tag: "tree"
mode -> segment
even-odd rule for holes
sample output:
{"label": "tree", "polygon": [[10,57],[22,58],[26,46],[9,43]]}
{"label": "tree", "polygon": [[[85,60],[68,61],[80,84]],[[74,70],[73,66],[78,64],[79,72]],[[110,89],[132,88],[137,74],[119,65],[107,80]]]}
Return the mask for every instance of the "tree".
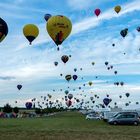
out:
{"label": "tree", "polygon": [[13,110],[13,112],[17,114],[18,112],[19,114],[19,108],[18,107],[14,107]]}
{"label": "tree", "polygon": [[8,103],[4,106],[3,111],[3,112],[7,113],[11,113],[12,112],[12,108]]}
{"label": "tree", "polygon": [[36,114],[41,114],[41,109],[40,108],[36,108],[35,111]]}

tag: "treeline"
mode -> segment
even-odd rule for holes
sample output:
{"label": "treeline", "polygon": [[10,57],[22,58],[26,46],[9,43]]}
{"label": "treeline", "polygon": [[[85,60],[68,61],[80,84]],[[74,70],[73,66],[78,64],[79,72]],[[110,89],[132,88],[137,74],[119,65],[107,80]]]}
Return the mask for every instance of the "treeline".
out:
{"label": "treeline", "polygon": [[69,110],[74,111],[78,109],[74,108],[72,109],[66,108],[62,108],[64,107],[59,108],[54,107],[50,108],[43,108],[45,109],[36,108],[35,111],[36,114],[46,114],[58,112],[68,111]]}
{"label": "treeline", "polygon": [[[74,111],[79,109],[74,108],[70,109],[69,108],[65,108],[61,107],[61,108],[52,107],[50,108],[43,108],[45,109],[37,108],[33,108],[34,110],[33,111],[37,114],[46,114],[58,112],[68,111],[69,110]],[[23,108],[20,108],[16,107],[12,108],[11,105],[7,104],[2,108],[0,108],[0,111],[6,113],[12,113],[13,112],[17,114],[18,113],[20,112],[18,111],[24,110],[25,113],[27,109]]]}

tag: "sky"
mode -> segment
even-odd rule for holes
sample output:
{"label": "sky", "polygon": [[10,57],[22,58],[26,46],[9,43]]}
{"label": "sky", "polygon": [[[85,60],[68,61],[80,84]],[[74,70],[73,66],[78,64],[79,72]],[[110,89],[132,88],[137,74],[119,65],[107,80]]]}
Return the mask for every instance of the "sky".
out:
{"label": "sky", "polygon": [[[60,99],[65,95],[64,92],[68,86],[70,87],[69,91],[75,96],[73,97],[81,98],[80,93],[87,96],[85,100],[87,100],[96,93],[101,98],[96,102],[101,102],[108,93],[112,99],[112,103],[117,102],[119,107],[125,108],[125,103],[131,101],[131,103],[128,108],[140,108],[136,103],[140,101],[140,50],[139,52],[140,44],[140,34],[136,29],[140,24],[140,0],[100,0],[96,1],[92,0],[32,0],[0,0],[0,16],[8,23],[9,32],[7,36],[0,45],[0,107],[9,102],[12,106],[16,106],[15,101],[18,101],[18,106],[24,106],[25,102],[29,101],[33,98],[40,100],[40,96],[46,96],[48,93],[53,95],[53,100]],[[70,35],[63,43],[60,47],[60,51],[58,51],[56,46],[49,36],[46,30],[46,21],[44,20],[44,16],[47,12],[52,15],[65,15],[72,21],[72,31]],[[23,34],[23,26],[30,23],[37,25],[39,29],[40,34],[33,43],[31,47]],[[66,74],[78,74],[78,78],[77,81],[71,81],[68,83],[65,79]],[[65,65],[61,62],[61,55],[71,55],[69,62]],[[128,27],[128,34],[125,39],[120,36],[120,31]],[[119,14],[115,14],[114,7],[119,4],[122,8],[121,12]],[[95,8],[101,8],[101,15],[97,18],[94,13]],[[109,61],[109,65],[114,65],[113,69],[108,71],[105,65],[105,61]],[[125,83],[123,87],[113,85],[117,81]],[[22,84],[23,88],[19,91],[16,87],[18,84]],[[91,87],[87,84],[90,80],[94,83]],[[54,66],[54,61],[58,61],[59,63],[57,67]],[[130,93],[130,97],[126,98],[125,93]],[[74,67],[78,69],[77,73],[73,72]],[[118,70],[118,74],[114,75],[114,70]],[[124,96],[120,101],[119,95]],[[92,62],[96,62],[94,66],[91,65]],[[114,42],[115,47],[111,46]],[[63,77],[59,76],[62,72]],[[85,82],[86,87],[82,86]],[[82,87],[81,91],[77,88]],[[82,72],[79,68],[83,68]],[[60,89],[64,89],[61,93]]]}

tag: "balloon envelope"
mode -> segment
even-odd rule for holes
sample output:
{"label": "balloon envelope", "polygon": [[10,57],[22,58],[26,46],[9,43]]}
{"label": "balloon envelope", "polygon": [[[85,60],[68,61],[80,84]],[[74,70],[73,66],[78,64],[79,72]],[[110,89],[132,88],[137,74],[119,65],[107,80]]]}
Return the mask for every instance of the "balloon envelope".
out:
{"label": "balloon envelope", "polygon": [[50,18],[49,19],[46,26],[48,33],[52,39],[54,41],[56,45],[61,45],[64,40],[68,37],[71,32],[72,28],[72,24],[70,20],[70,19],[67,18],[67,17],[60,15],[56,15],[58,16],[53,16]]}
{"label": "balloon envelope", "polygon": [[91,82],[87,83],[90,85],[88,86],[92,86],[93,83]]}
{"label": "balloon envelope", "polygon": [[44,18],[46,21],[46,23],[51,16],[51,14],[46,14],[45,13]]}
{"label": "balloon envelope", "polygon": [[66,103],[66,104],[69,108],[72,104],[72,101],[71,100],[67,100]]}
{"label": "balloon envelope", "polygon": [[32,107],[32,102],[26,102],[26,104],[25,105],[27,109],[31,109]]}
{"label": "balloon envelope", "polygon": [[76,79],[77,81],[78,76],[77,75],[73,75],[74,82]]}
{"label": "balloon envelope", "polygon": [[130,93],[126,93],[126,97],[129,97],[130,95]]}
{"label": "balloon envelope", "polygon": [[8,33],[8,26],[6,22],[1,18],[0,19],[0,42],[2,42],[7,35]]}
{"label": "balloon envelope", "polygon": [[65,78],[68,82],[71,80],[72,76],[70,75],[66,75]]}
{"label": "balloon envelope", "polygon": [[118,5],[117,7],[116,5],[114,9],[116,13],[119,13],[121,10],[121,6]]}
{"label": "balloon envelope", "polygon": [[101,11],[100,9],[95,9],[95,11],[94,12],[97,17],[100,15]]}
{"label": "balloon envelope", "polygon": [[103,101],[103,102],[107,107],[111,101],[112,100],[108,98],[104,98]]}
{"label": "balloon envelope", "polygon": [[73,98],[73,94],[68,94],[68,99],[72,100],[71,99]]}
{"label": "balloon envelope", "polygon": [[61,58],[61,60],[64,62],[62,63],[67,63],[69,59],[70,58],[66,55],[63,55]]}
{"label": "balloon envelope", "polygon": [[127,28],[122,30],[121,31],[120,33],[123,38],[125,38],[128,33],[128,29]]}
{"label": "balloon envelope", "polygon": [[24,36],[25,36],[30,43],[30,46],[32,42],[39,34],[39,30],[37,26],[33,24],[28,24],[24,26],[23,31]]}
{"label": "balloon envelope", "polygon": [[57,66],[58,64],[58,62],[54,62],[54,65]]}
{"label": "balloon envelope", "polygon": [[22,87],[22,85],[17,85],[18,90],[20,90]]}

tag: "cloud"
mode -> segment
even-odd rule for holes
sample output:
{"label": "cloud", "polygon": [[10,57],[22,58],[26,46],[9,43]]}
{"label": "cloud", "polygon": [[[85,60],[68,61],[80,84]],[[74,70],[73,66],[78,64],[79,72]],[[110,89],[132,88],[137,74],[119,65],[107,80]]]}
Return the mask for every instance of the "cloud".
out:
{"label": "cloud", "polygon": [[75,10],[83,10],[90,7],[93,2],[92,0],[68,0],[68,3],[71,8]]}
{"label": "cloud", "polygon": [[0,80],[12,80],[17,79],[15,77],[7,76],[0,76]]}
{"label": "cloud", "polygon": [[[136,10],[140,10],[140,7],[138,6],[140,3],[140,1],[136,1],[138,0],[134,1],[128,4],[122,5],[123,9],[118,15],[114,12],[113,13],[112,8],[101,14],[102,15],[98,18],[94,16],[95,17],[89,17],[82,20],[78,22],[73,25],[72,32],[70,36],[71,37],[72,37],[76,34],[78,34],[87,30],[92,29],[100,25],[103,21],[107,20],[111,20],[113,18],[118,18],[131,12],[134,12]],[[42,35],[34,42],[37,43],[39,46],[39,44],[46,43],[52,41],[48,35],[46,33],[46,30],[44,30],[44,24],[40,24],[39,27],[39,28],[41,31],[40,35],[41,33]],[[18,48],[23,48],[27,45],[24,44],[22,44],[18,46],[20,47]],[[44,34],[46,34],[46,35],[45,37]],[[78,0],[77,2],[79,2]]]}
{"label": "cloud", "polygon": [[90,17],[83,20],[77,23],[73,26],[73,30],[72,34],[80,33],[81,32],[95,27],[99,25],[99,24],[105,20],[109,20],[113,18],[118,18],[124,15],[137,10],[139,11],[140,9],[139,4],[140,6],[140,1],[136,1],[138,0],[135,1],[125,5],[122,5],[123,9],[118,15],[114,12],[113,13],[112,8],[108,10],[102,14],[100,14],[102,15],[98,18],[94,16],[95,17]]}

